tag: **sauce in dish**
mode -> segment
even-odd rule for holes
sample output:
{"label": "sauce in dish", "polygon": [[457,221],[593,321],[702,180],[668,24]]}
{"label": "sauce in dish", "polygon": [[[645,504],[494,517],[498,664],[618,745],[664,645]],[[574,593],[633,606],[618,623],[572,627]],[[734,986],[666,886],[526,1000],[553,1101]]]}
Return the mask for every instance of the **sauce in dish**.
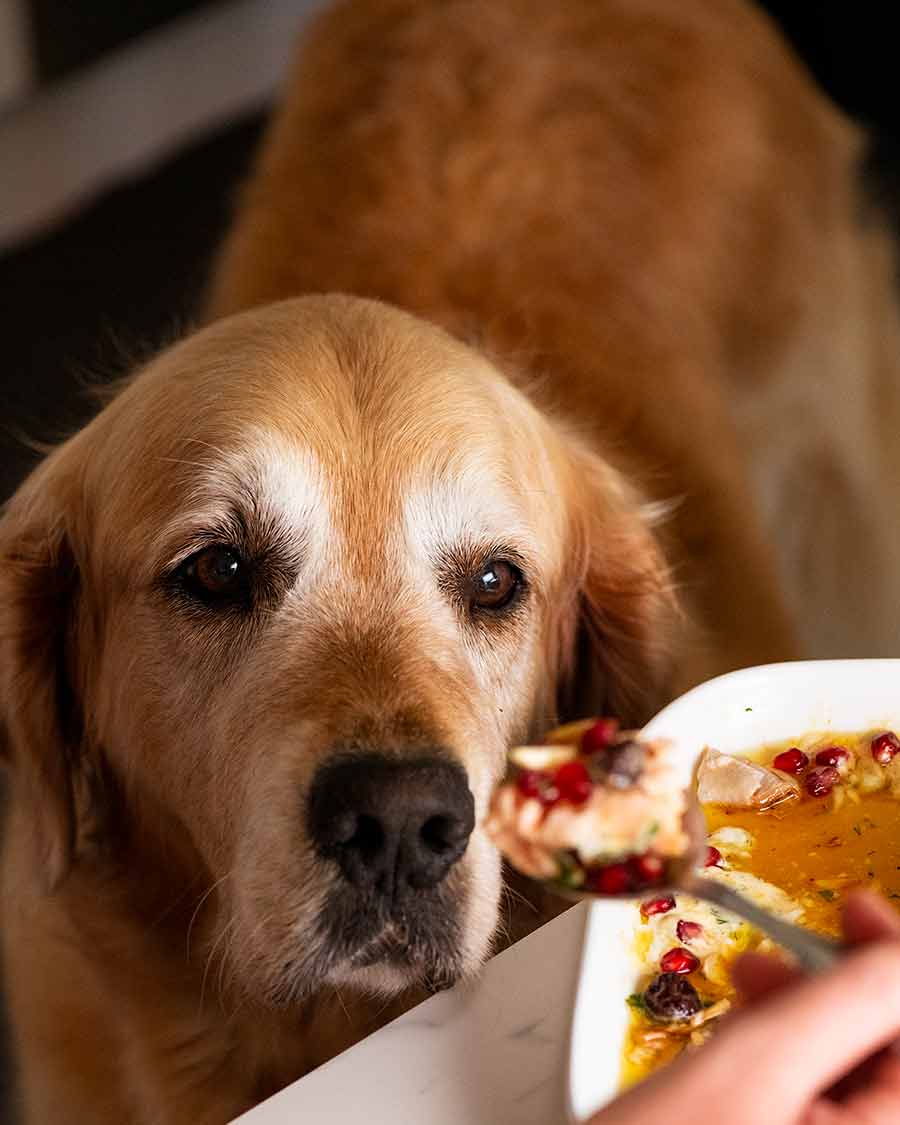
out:
{"label": "sauce in dish", "polygon": [[[842,898],[852,886],[870,886],[900,906],[900,740],[891,732],[877,730],[859,734],[815,734],[762,749],[747,761],[707,751],[697,777],[709,829],[708,874],[787,919],[825,934],[839,934]],[[622,1082],[627,1087],[682,1052],[702,1044],[734,1002],[728,965],[745,949],[770,950],[773,944],[742,920],[684,894],[648,896],[641,902],[635,949],[641,968],[637,989],[629,999],[631,1019],[624,1051]]]}

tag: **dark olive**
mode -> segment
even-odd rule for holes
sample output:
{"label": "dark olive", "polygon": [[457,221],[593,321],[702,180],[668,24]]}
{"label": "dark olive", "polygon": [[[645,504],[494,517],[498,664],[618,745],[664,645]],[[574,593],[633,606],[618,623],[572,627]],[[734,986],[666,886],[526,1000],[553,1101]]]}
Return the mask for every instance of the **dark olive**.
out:
{"label": "dark olive", "polygon": [[621,789],[630,787],[637,782],[644,770],[646,762],[646,749],[640,743],[633,741],[626,741],[612,745],[608,752],[609,772],[607,780],[609,785]]}
{"label": "dark olive", "polygon": [[643,995],[644,1006],[649,1014],[655,1019],[661,1022],[677,1022],[687,1020],[702,1009],[702,1003],[696,989],[683,975],[672,972],[665,972],[656,977],[647,988]]}
{"label": "dark olive", "polygon": [[590,771],[593,780],[616,789],[627,789],[634,785],[643,773],[646,762],[646,750],[638,741],[627,740],[613,744],[602,751],[591,756]]}

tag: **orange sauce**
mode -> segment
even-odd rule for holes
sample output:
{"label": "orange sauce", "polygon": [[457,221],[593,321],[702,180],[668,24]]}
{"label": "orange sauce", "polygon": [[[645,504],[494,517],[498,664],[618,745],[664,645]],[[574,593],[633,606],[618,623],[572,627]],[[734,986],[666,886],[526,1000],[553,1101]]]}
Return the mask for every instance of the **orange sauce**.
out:
{"label": "orange sauce", "polygon": [[[861,886],[872,887],[900,908],[900,796],[893,795],[889,786],[867,793],[856,785],[857,771],[852,771],[849,784],[839,784],[827,798],[812,798],[805,793],[764,812],[713,806],[704,808],[710,833],[725,827],[744,829],[755,838],[750,855],[735,855],[728,863],[732,868],[749,872],[782,890],[804,910],[803,925],[825,934],[839,934],[843,898],[850,889]],[[624,1053],[622,1075],[623,1087],[636,1082],[713,1033],[714,1021],[692,1034],[654,1021],[640,1008],[640,993],[635,993]],[[829,734],[813,741],[805,737],[800,743],[812,759],[823,746],[839,745],[853,752],[856,761],[871,764],[870,734]],[[710,981],[701,970],[688,976],[706,1006],[724,998],[733,1002],[734,993],[727,981]],[[642,990],[660,969],[647,959],[652,936],[647,921],[638,926],[636,950],[645,969],[638,986]],[[765,765],[796,740],[767,746],[751,757]],[[745,943],[723,955],[728,962],[743,949],[754,948],[764,939],[751,930]]]}

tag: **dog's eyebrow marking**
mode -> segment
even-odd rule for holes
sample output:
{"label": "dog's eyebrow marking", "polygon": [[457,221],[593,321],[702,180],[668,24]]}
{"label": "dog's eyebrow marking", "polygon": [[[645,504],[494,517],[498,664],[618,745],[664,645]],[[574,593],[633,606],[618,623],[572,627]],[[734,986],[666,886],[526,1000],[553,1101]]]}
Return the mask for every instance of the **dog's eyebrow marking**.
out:
{"label": "dog's eyebrow marking", "polygon": [[420,480],[411,485],[403,504],[403,521],[404,535],[411,557],[424,564],[433,564],[438,557],[465,544],[479,545],[503,541],[515,546],[517,552],[525,558],[539,559],[542,553],[539,540],[527,523],[511,489],[503,489],[493,474],[479,466],[468,466],[460,471],[446,474],[431,480]]}
{"label": "dog's eyebrow marking", "polygon": [[197,463],[198,471],[189,488],[186,507],[161,530],[157,538],[166,566],[172,567],[190,555],[198,540],[208,542],[211,535],[223,534],[242,524],[259,534],[274,537],[302,556],[307,574],[324,562],[328,544],[332,536],[331,509],[323,472],[313,452],[280,440],[267,432],[247,437],[238,450],[227,454],[208,446],[221,456]]}

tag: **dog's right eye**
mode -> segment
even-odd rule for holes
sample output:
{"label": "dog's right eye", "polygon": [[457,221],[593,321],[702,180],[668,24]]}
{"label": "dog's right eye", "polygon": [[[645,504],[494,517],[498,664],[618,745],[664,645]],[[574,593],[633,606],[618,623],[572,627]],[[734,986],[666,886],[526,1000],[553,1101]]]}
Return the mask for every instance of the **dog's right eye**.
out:
{"label": "dog's right eye", "polygon": [[233,601],[244,598],[248,591],[247,567],[238,551],[226,545],[212,545],[191,556],[179,569],[178,576],[184,589],[197,598],[209,603]]}

